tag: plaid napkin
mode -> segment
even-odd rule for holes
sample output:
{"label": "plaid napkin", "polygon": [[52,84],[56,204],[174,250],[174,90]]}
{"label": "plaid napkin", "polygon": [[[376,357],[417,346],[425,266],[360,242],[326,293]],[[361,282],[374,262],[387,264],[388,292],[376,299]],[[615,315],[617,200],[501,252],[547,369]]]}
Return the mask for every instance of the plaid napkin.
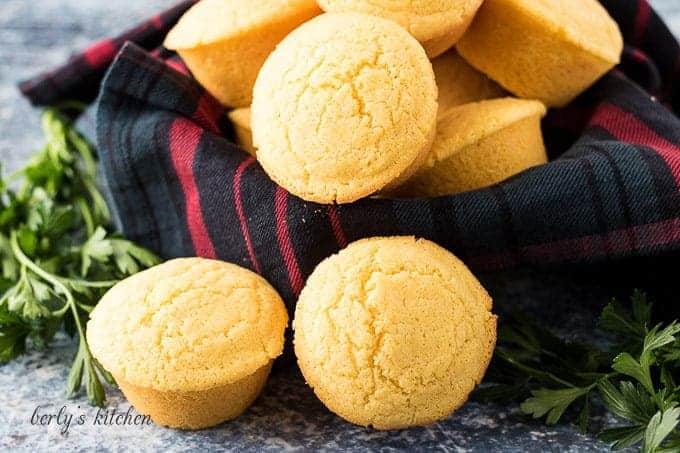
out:
{"label": "plaid napkin", "polygon": [[97,140],[105,172],[125,234],[167,258],[191,255],[224,259],[247,267],[265,276],[291,305],[317,262],[358,238],[380,235],[415,235],[428,238],[451,250],[477,271],[532,264],[595,262],[633,256],[649,256],[680,249],[680,119],[680,50],[677,42],[645,0],[606,0],[602,2],[620,25],[627,41],[622,64],[565,109],[550,112],[543,125],[551,161],[489,188],[447,197],[408,200],[366,199],[347,205],[322,205],[305,202],[273,183],[253,158],[232,143],[233,133],[222,108],[193,80],[177,57],[157,48],[170,27],[193,2],[186,1],[117,38],[104,40],[71,59],[66,65],[20,85],[23,92],[36,105],[74,98],[90,102],[98,91]]}

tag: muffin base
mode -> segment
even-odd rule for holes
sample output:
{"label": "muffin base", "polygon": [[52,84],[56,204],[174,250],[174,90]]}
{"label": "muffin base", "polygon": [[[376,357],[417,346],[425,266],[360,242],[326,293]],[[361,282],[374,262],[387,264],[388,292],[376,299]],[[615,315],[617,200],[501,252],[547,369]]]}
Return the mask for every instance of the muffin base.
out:
{"label": "muffin base", "polygon": [[[470,27],[457,44],[458,52],[473,66],[519,97],[540,100],[549,107],[562,107],[570,102],[618,63],[618,59],[612,60],[593,54],[566,36],[563,31],[556,31],[534,16],[514,7],[514,2],[491,0],[484,2]],[[620,53],[621,42],[613,40],[610,45]]]}
{"label": "muffin base", "polygon": [[507,96],[507,92],[488,77],[471,66],[453,49],[446,52],[439,57],[432,60],[433,69],[439,92],[438,119],[444,118],[451,109],[464,104],[490,99],[503,97]]}
{"label": "muffin base", "polygon": [[136,386],[116,377],[117,382],[122,392],[138,412],[147,415],[157,424],[179,429],[196,430],[210,427],[235,418],[245,411],[257,398],[261,392],[268,378],[273,360],[252,374],[235,382],[202,391],[161,391],[145,387]]}
{"label": "muffin base", "polygon": [[445,160],[436,163],[433,167],[420,172],[390,195],[404,197],[432,197],[448,195],[483,188],[500,182],[530,167],[546,163],[548,161],[540,127],[540,115],[525,118],[509,125],[469,146],[464,147]]}

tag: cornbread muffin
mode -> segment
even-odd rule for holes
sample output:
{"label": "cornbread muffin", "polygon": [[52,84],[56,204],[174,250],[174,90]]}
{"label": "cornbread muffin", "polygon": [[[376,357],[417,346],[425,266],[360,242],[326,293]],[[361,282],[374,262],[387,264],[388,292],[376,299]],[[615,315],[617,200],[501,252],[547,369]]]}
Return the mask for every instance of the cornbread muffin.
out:
{"label": "cornbread muffin", "polygon": [[444,115],[453,107],[468,103],[505,96],[506,92],[496,83],[469,65],[455,50],[452,49],[432,60],[432,64],[439,92],[438,105],[438,118]]}
{"label": "cornbread muffin", "polygon": [[563,106],[589,87],[605,73],[619,62],[623,46],[622,36],[617,25],[597,0],[486,0],[483,4],[469,29],[457,45],[458,51],[472,65],[489,76],[511,92],[520,97],[542,100],[547,106]]}
{"label": "cornbread muffin", "polygon": [[431,64],[418,42],[403,29],[392,21],[357,13],[329,13],[320,16],[304,24],[287,36],[265,62],[255,83],[251,117],[253,138],[258,160],[272,179],[290,192],[308,201],[323,203],[348,203],[407,179],[424,160],[434,138],[437,112],[437,89]]}
{"label": "cornbread muffin", "polygon": [[319,5],[325,12],[358,12],[386,18],[395,21],[410,32],[422,45],[431,59],[443,53],[458,41],[468,27],[481,4],[482,0],[345,0],[318,0]]}
{"label": "cornbread muffin", "polygon": [[266,281],[256,274],[233,264],[200,258],[184,258],[169,261],[134,275],[118,283],[107,292],[93,311],[87,327],[87,341],[93,355],[115,378],[124,394],[139,412],[150,415],[153,422],[175,428],[196,429],[208,427],[238,416],[255,400],[266,382],[272,362],[282,351],[288,318],[284,304],[278,294]]}
{"label": "cornbread muffin", "polygon": [[254,156],[256,155],[256,151],[253,145],[251,127],[251,111],[249,107],[243,107],[245,108],[240,108],[230,111],[228,115],[234,127],[237,144],[249,153]]}
{"label": "cornbread muffin", "polygon": [[501,98],[462,105],[452,109],[438,121],[437,137],[426,162],[414,176],[390,195],[413,197],[429,197],[453,194],[485,187],[502,181],[530,167],[548,162],[540,125],[540,121],[547,111],[542,102],[512,98]]}
{"label": "cornbread muffin", "polygon": [[189,9],[167,35],[164,46],[169,49],[177,51],[200,84],[224,105],[231,107],[245,107],[251,103],[253,86],[259,70],[266,58],[280,41],[293,29],[321,12],[314,0],[202,0]]}
{"label": "cornbread muffin", "polygon": [[350,422],[379,429],[393,429],[428,424],[446,417],[465,402],[473,388],[481,381],[492,355],[496,338],[496,317],[491,313],[492,299],[462,262],[449,252],[432,242],[412,237],[386,237],[360,240],[320,263],[307,281],[297,304],[294,321],[294,343],[299,365],[307,381],[321,401],[332,411]]}

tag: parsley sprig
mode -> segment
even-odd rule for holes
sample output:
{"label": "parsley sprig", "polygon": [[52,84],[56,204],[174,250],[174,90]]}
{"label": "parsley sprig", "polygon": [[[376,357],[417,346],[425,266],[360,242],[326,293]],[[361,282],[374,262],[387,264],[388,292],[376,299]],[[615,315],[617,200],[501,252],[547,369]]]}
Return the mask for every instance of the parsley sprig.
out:
{"label": "parsley sprig", "polygon": [[66,393],[70,396],[78,392],[84,379],[87,396],[91,404],[102,406],[106,398],[101,379],[113,384],[113,378],[93,359],[85,340],[85,326],[89,314],[105,291],[121,279],[160,261],[152,253],[112,233],[110,211],[96,184],[97,159],[94,149],[76,130],[63,112],[82,109],[81,105],[69,104],[60,109],[50,108],[43,113],[42,124],[46,139],[46,145],[31,157],[26,166],[4,179],[0,177],[0,262],[2,269],[0,276],[0,362],[6,362],[25,352],[28,346],[44,350],[61,326],[70,334],[78,338],[79,346],[69,374]]}
{"label": "parsley sprig", "polygon": [[636,291],[632,296],[629,310],[614,300],[603,309],[599,319],[600,332],[609,337],[608,347],[598,347],[592,344],[562,340],[527,315],[513,314],[501,324],[496,352],[484,386],[475,394],[478,400],[508,401],[521,400],[521,411],[552,425],[561,420],[566,413],[572,414],[583,432],[587,432],[590,415],[591,400],[597,396],[609,410],[625,421],[623,426],[605,429],[599,433],[600,439],[611,444],[614,450],[640,445],[644,452],[680,451],[680,383],[676,381],[680,375],[680,324],[674,322],[652,325],[651,306],[643,293]]}

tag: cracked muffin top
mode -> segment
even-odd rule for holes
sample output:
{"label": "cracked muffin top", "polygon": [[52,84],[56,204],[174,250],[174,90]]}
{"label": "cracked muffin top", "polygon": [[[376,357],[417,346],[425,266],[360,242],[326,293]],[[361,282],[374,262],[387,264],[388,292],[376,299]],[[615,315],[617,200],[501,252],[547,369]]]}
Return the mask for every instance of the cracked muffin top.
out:
{"label": "cracked muffin top", "polygon": [[281,354],[288,317],[284,304],[277,292],[260,276],[236,265],[220,261],[198,258],[183,258],[168,261],[127,278],[114,286],[105,294],[91,314],[87,327],[87,341],[93,355],[115,378],[137,386],[164,391],[199,391],[231,383],[248,376]]}
{"label": "cracked muffin top", "polygon": [[392,429],[430,423],[445,417],[464,403],[475,385],[481,381],[492,354],[496,336],[496,318],[491,312],[492,299],[463,263],[448,251],[429,241],[412,237],[367,238],[350,244],[347,248],[323,261],[310,276],[297,304],[294,323],[294,343],[299,365],[307,381],[329,409],[351,422],[380,429]]}
{"label": "cracked muffin top", "polygon": [[272,179],[292,193],[308,201],[347,203],[369,195],[387,186],[399,184],[415,171],[426,155],[434,138],[437,109],[437,89],[431,64],[419,43],[396,23],[376,17],[353,13],[321,14],[299,27],[284,39],[263,65],[254,87],[252,110],[252,132],[258,160]]}

